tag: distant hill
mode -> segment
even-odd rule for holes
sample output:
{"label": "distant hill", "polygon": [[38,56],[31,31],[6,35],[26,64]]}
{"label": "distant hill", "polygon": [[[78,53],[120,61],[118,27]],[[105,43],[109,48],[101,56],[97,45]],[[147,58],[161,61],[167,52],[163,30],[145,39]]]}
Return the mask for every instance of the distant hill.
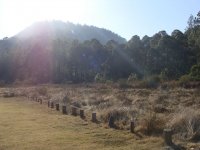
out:
{"label": "distant hill", "polygon": [[22,39],[36,38],[40,37],[54,39],[52,40],[61,39],[65,41],[80,40],[78,41],[83,42],[87,40],[96,39],[102,44],[106,44],[108,41],[113,40],[121,44],[126,42],[126,39],[125,39],[114,33],[108,30],[101,28],[97,28],[99,27],[85,25],[75,24],[69,22],[55,21],[49,21],[51,22],[46,21],[44,22],[39,22],[35,23],[18,34],[15,36]]}

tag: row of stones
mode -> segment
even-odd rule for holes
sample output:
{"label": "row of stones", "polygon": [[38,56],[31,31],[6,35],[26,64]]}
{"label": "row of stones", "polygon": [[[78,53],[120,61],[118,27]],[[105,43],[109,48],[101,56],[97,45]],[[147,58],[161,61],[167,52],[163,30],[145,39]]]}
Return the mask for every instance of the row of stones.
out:
{"label": "row of stones", "polygon": [[[164,140],[166,146],[167,144],[167,147],[164,147],[167,149],[174,145],[172,141],[172,135],[173,133],[171,129],[164,129],[163,134],[163,136]],[[58,103],[54,104],[54,103],[55,102],[48,101],[48,107],[53,109],[55,105],[55,107],[57,111],[60,111],[60,105]],[[114,121],[114,117],[112,116],[110,116],[108,123],[108,124],[110,128],[114,128],[115,126]],[[71,115],[76,116],[78,115],[77,111],[78,109],[77,107],[71,106]],[[92,112],[92,117],[91,121],[93,122],[97,122],[98,121],[96,116],[96,112]],[[134,133],[134,130],[135,126],[134,121],[131,121],[130,126],[130,132],[133,133]],[[67,107],[66,105],[62,105],[62,109],[61,110],[63,114],[67,114]],[[79,115],[80,113],[80,118],[85,119],[85,117],[84,110],[82,109],[80,109]],[[41,104],[43,104],[43,102],[41,98],[36,98],[32,99],[32,98],[30,99],[40,103]]]}
{"label": "row of stones", "polygon": [[[110,128],[114,128],[115,126],[114,121],[114,117],[112,116],[110,116],[108,123],[108,124]],[[78,112],[78,108],[73,106],[71,108],[71,115],[77,116],[78,115],[77,110]],[[98,122],[96,115],[96,112],[92,112],[92,117],[91,121],[94,122]],[[80,118],[85,119],[85,114],[83,109],[80,109],[79,115],[80,113]],[[134,121],[131,121],[130,128],[132,133],[134,133],[134,127],[135,129]],[[67,112],[66,108],[67,108],[64,104],[62,107],[62,112],[63,114],[67,114]],[[54,108],[54,104],[53,102],[48,101],[48,107],[53,108]],[[60,105],[57,103],[56,105],[55,103],[55,107],[58,112],[60,109]]]}

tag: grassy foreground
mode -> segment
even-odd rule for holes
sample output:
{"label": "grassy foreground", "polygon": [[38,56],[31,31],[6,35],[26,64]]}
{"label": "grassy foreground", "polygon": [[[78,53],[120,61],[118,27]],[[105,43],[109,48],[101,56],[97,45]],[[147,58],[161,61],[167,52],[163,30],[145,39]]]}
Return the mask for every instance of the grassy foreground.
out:
{"label": "grassy foreground", "polygon": [[129,133],[129,131],[122,131],[118,130],[108,129],[97,124],[82,120],[78,117],[74,117],[69,115],[62,115],[61,113],[54,110],[50,109],[45,105],[41,105],[37,103],[32,101],[28,101],[22,98],[0,98],[0,150],[23,150],[27,149],[32,150],[36,149],[39,150],[60,150],[64,149],[75,150],[81,149],[82,150],[96,150],[100,149],[111,150],[130,150],[150,150],[148,149],[156,150],[160,150],[162,146],[162,140],[159,138],[151,137],[145,138],[147,137],[140,138],[133,134]]}

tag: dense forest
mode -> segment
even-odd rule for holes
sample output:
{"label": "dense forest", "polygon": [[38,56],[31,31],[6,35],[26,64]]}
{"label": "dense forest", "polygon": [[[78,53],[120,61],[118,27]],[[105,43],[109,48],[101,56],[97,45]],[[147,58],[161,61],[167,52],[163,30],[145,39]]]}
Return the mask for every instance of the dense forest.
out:
{"label": "dense forest", "polygon": [[121,79],[128,79],[130,76],[136,79],[144,79],[153,76],[158,76],[165,80],[176,80],[185,75],[190,75],[193,80],[200,80],[200,12],[195,16],[197,17],[189,16],[187,28],[184,33],[176,29],[169,35],[164,31],[160,31],[151,37],[145,36],[141,39],[136,35],[134,36],[128,41],[115,34],[110,31],[93,27],[77,25],[74,25],[70,23],[66,26],[61,22],[56,21],[39,23],[28,28],[13,37],[0,40],[0,82],[11,83],[18,81],[26,81],[32,83],[62,83],[71,82],[75,83],[86,82],[101,81],[110,80],[115,81]]}

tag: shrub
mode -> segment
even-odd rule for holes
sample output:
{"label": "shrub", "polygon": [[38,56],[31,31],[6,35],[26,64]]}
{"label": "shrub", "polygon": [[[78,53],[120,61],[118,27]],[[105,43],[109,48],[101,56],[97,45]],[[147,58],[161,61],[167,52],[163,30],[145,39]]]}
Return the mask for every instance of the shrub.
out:
{"label": "shrub", "polygon": [[199,81],[200,81],[200,64],[199,64],[192,66],[190,73],[190,75],[194,80]]}
{"label": "shrub", "polygon": [[190,75],[184,75],[180,77],[179,81],[179,85],[184,86],[186,86],[191,80],[192,82],[192,79]]}
{"label": "shrub", "polygon": [[131,73],[129,76],[127,81],[129,82],[133,82],[137,80],[138,80],[137,74]]}
{"label": "shrub", "polygon": [[127,121],[128,117],[128,113],[127,115],[128,110],[124,107],[120,108],[110,109],[110,111],[108,111],[105,117],[105,120],[107,120],[111,117],[109,116],[114,116],[112,117],[116,120],[121,120],[126,119]]}
{"label": "shrub", "polygon": [[165,127],[165,122],[167,121],[163,120],[166,118],[162,117],[159,117],[156,113],[152,113],[152,112],[148,114],[142,118],[141,119],[139,122],[138,128],[137,126],[136,128],[136,132],[140,132],[147,135],[158,134],[162,134],[163,130]]}
{"label": "shrub", "polygon": [[168,80],[169,72],[169,71],[166,67],[165,69],[161,71],[160,75],[159,75],[161,80],[166,81]]}
{"label": "shrub", "polygon": [[100,113],[100,118],[103,122],[107,123],[111,115],[113,117],[115,122],[116,128],[121,128],[119,129],[126,128],[127,124],[129,127],[128,121],[130,121],[130,120],[133,115],[133,111],[131,110],[129,109],[131,108],[125,107],[111,107],[113,108],[106,109]]}
{"label": "shrub", "polygon": [[96,82],[101,83],[105,83],[106,81],[105,77],[100,73],[97,73],[94,79],[95,81]]}
{"label": "shrub", "polygon": [[179,138],[186,140],[195,141],[200,139],[200,112],[197,110],[192,109],[188,108],[187,109],[183,108],[185,109],[181,109],[175,113],[170,117],[172,119],[169,122],[168,126],[173,129],[175,134],[177,134]]}

